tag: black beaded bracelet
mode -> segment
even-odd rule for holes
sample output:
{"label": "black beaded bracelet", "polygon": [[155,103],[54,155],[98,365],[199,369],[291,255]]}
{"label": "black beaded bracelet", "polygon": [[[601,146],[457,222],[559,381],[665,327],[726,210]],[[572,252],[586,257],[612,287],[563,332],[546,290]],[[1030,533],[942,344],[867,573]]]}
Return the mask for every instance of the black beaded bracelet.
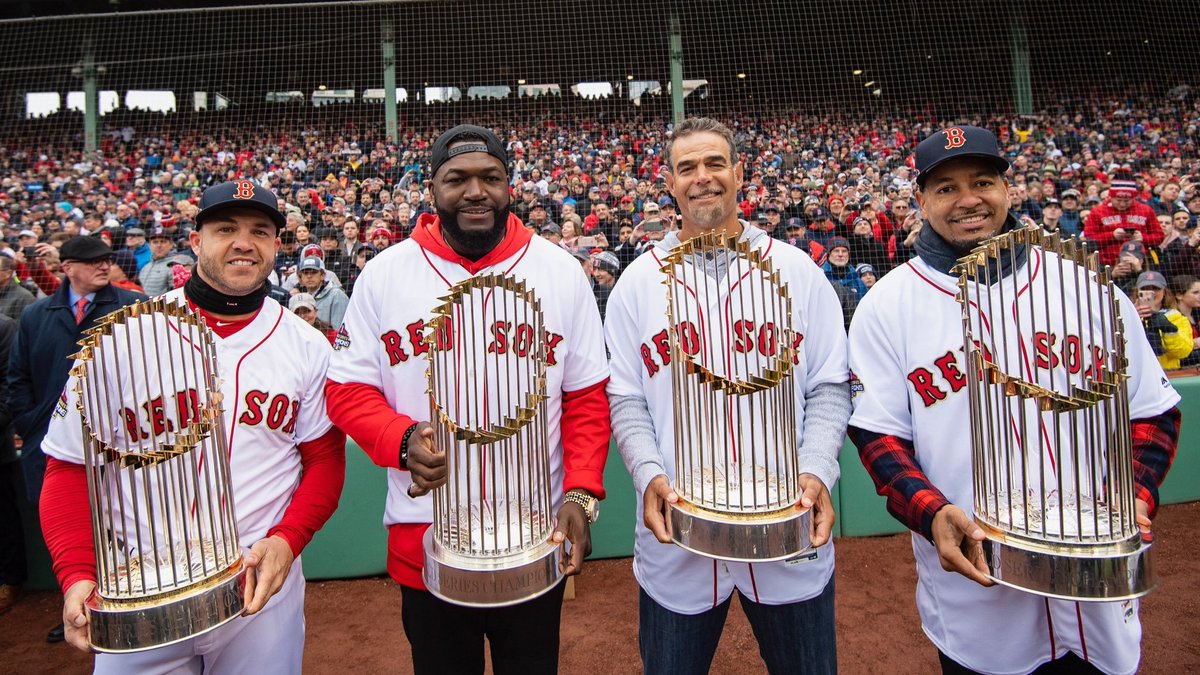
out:
{"label": "black beaded bracelet", "polygon": [[399,456],[399,465],[401,469],[407,470],[408,452],[408,443],[410,438],[418,427],[418,423],[414,423],[405,431],[400,445]]}

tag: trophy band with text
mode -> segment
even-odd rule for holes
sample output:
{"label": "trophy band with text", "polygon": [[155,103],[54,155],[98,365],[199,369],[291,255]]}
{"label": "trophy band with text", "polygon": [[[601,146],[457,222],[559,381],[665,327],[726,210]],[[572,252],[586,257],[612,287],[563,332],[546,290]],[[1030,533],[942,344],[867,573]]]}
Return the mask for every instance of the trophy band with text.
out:
{"label": "trophy band with text", "polygon": [[1149,541],[1143,538],[1136,521],[1134,470],[1127,380],[1126,337],[1117,288],[1108,270],[1080,242],[1032,229],[1019,229],[989,239],[960,260],[953,273],[959,276],[957,299],[962,307],[966,376],[971,414],[974,517],[987,536],[983,547],[991,578],[1002,584],[1048,597],[1088,601],[1123,600],[1147,594],[1154,588]]}
{"label": "trophy band with text", "polygon": [[82,339],[72,369],[83,434],[84,456],[97,568],[97,591],[84,603],[89,619],[89,642],[97,651],[119,653],[145,650],[174,643],[212,630],[242,613],[245,575],[235,519],[218,365],[212,334],[202,319],[180,304],[158,298],[121,308],[100,320]]}
{"label": "trophy band with text", "polygon": [[681,500],[671,506],[668,527],[674,542],[683,548],[713,558],[751,562],[788,559],[810,547],[811,511],[797,508],[800,499],[797,388],[792,370],[799,360],[800,335],[794,330],[792,297],[778,270],[747,242],[729,238],[720,233],[706,233],[681,243],[662,260],[667,289],[670,361],[674,398],[674,488]]}
{"label": "trophy band with text", "polygon": [[425,534],[424,582],[431,593],[445,601],[465,606],[500,607],[527,601],[546,593],[561,581],[561,546],[550,541],[553,525],[553,498],[547,429],[546,334],[540,300],[521,281],[497,273],[472,277],[456,284],[435,312],[425,338],[429,367],[427,373],[435,447],[446,453],[447,483],[433,490],[433,524]]}

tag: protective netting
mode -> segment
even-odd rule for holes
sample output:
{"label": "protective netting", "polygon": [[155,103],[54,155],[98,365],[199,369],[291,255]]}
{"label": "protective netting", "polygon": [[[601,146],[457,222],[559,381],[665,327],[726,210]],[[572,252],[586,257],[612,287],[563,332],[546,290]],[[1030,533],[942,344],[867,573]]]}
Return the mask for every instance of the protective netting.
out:
{"label": "protective netting", "polygon": [[[617,0],[598,3],[368,2],[223,6],[180,2],[168,11],[132,11],[154,3],[118,2],[121,13],[14,19],[0,22],[0,158],[12,235],[30,225],[43,237],[54,228],[54,205],[66,201],[77,218],[102,211],[90,227],[139,220],[136,213],[114,215],[121,201],[133,211],[149,206],[157,223],[186,226],[192,190],[232,176],[258,178],[299,209],[301,241],[320,239],[313,229],[357,220],[357,238],[378,248],[399,239],[427,204],[428,147],[439,131],[461,121],[489,125],[510,143],[518,216],[567,228],[563,235],[607,235],[607,241],[584,239],[583,248],[613,250],[596,268],[618,273],[638,246],[619,246],[631,236],[654,239],[633,227],[667,197],[660,180],[662,147],[676,114],[716,116],[736,130],[749,185],[740,199],[745,217],[779,232],[795,217],[819,236],[826,210],[835,233],[850,236],[858,215],[871,222],[872,238],[853,242],[851,263],[870,263],[879,275],[905,257],[913,203],[907,162],[916,143],[938,126],[972,122],[994,130],[1013,159],[1014,208],[1040,223],[1047,200],[1075,189],[1081,194],[1065,215],[1068,224],[1082,219],[1122,166],[1140,179],[1141,200],[1151,204],[1174,178],[1180,184],[1179,205],[1200,211],[1196,192],[1199,58],[1192,39],[1200,25],[1200,4],[1168,1],[1149,9],[1133,3],[1101,2],[1082,7],[1058,3],[988,2],[819,3],[772,0],[694,2]],[[612,210],[600,227],[569,218],[568,199],[583,222],[602,201]],[[82,111],[89,97],[103,113],[92,123]],[[337,275],[348,288],[356,274],[352,260]]]}

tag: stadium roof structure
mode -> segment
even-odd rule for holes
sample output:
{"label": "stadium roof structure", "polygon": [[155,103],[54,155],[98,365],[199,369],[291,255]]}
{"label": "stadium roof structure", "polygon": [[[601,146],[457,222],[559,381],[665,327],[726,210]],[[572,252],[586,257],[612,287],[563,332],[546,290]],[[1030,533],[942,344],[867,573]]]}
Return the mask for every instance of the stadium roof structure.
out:
{"label": "stadium roof structure", "polygon": [[[1200,16],[1191,2],[1167,0],[1150,12],[1134,3],[1105,0],[1085,5],[974,0],[866,4],[803,0],[611,0],[601,3],[412,0],[376,6],[374,18],[391,17],[395,37],[397,86],[418,89],[423,85],[456,86],[540,83],[670,79],[668,24],[673,7],[681,23],[685,78],[704,78],[725,95],[787,91],[788,101],[846,96],[828,89],[862,87],[847,76],[853,70],[867,70],[898,101],[936,86],[981,100],[1006,100],[1012,95],[1012,28],[1019,24],[1030,53],[1029,66],[1033,85],[1060,84],[1066,72],[1097,80],[1067,83],[1088,86],[1145,78],[1200,82],[1192,37],[1200,28]],[[79,88],[78,66],[85,43],[111,79],[125,88],[220,91],[224,96],[263,100],[262,82],[269,80],[273,90],[310,92],[319,84],[360,91],[382,86],[381,22],[358,22],[362,3],[332,2],[278,8],[288,3],[217,0],[0,0],[0,32],[6,47],[0,54],[0,72],[19,75],[15,84],[27,90],[66,91]],[[27,25],[55,22],[53,44]],[[86,19],[63,18],[94,13]]]}

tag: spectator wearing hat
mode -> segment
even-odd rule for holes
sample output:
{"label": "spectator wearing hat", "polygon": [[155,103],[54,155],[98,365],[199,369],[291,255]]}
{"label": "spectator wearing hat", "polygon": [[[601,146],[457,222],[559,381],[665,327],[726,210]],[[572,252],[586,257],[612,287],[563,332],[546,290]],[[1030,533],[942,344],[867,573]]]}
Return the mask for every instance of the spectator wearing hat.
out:
{"label": "spectator wearing hat", "polygon": [[165,293],[173,288],[173,276],[171,267],[182,259],[190,257],[176,252],[173,239],[162,226],[156,226],[148,234],[148,247],[150,251],[150,260],[139,269],[136,276],[146,295],[154,297]]}
{"label": "spectator wearing hat", "polygon": [[850,244],[851,259],[858,263],[868,263],[874,268],[885,272],[890,268],[887,249],[886,245],[874,237],[872,224],[863,217],[856,217],[850,227],[850,235],[846,238]]}
{"label": "spectator wearing hat", "polygon": [[875,267],[868,263],[858,263],[855,268],[868,292],[874,285],[878,279]]}
{"label": "spectator wearing hat", "polygon": [[[15,321],[20,319],[22,313],[35,299],[32,293],[21,284],[16,274],[16,261],[8,255],[0,255],[0,314],[6,315]],[[6,357],[7,352],[0,352],[0,356]]]}
{"label": "spectator wearing hat", "polygon": [[636,226],[646,220],[660,218],[662,211],[661,207],[658,202],[652,199],[646,199],[642,206],[641,212],[633,218],[633,225]]}
{"label": "spectator wearing hat", "polygon": [[110,283],[115,287],[141,294],[145,294],[143,289],[137,282],[138,276],[137,261],[132,252],[128,250],[117,250],[113,252],[112,266],[109,270]]}
{"label": "spectator wearing hat", "polygon": [[333,344],[338,332],[330,324],[318,318],[316,299],[310,293],[302,292],[292,296],[288,302],[288,308],[312,327],[321,332]]}
{"label": "spectator wearing hat", "polygon": [[1128,241],[1139,241],[1146,247],[1158,246],[1163,240],[1164,235],[1153,211],[1150,207],[1136,200],[1137,186],[1129,172],[1120,170],[1114,176],[1108,192],[1108,200],[1094,208],[1090,213],[1084,225],[1084,237],[1096,244],[1100,262],[1107,265],[1114,265],[1122,245]]}
{"label": "spectator wearing hat", "polygon": [[827,251],[829,248],[829,241],[838,235],[834,230],[834,225],[829,212],[823,207],[817,207],[811,213],[808,228],[808,238],[824,247]]}
{"label": "spectator wearing hat", "polygon": [[1138,276],[1136,282],[1136,306],[1150,344],[1164,370],[1176,370],[1180,368],[1180,362],[1191,354],[1193,347],[1191,323],[1176,308],[1176,299],[1173,293],[1167,286],[1166,278],[1158,271],[1145,271]]}
{"label": "spectator wearing hat", "polygon": [[277,252],[274,267],[274,278],[270,281],[277,286],[281,286],[284,279],[293,274],[300,261],[299,248],[294,232],[286,229],[279,230],[280,247]]}
{"label": "spectator wearing hat", "polygon": [[792,216],[786,223],[784,229],[786,242],[808,253],[815,263],[820,264],[825,254],[825,247],[818,243],[811,241],[808,237],[808,229],[806,220],[800,216]]}
{"label": "spectator wearing hat", "polygon": [[1062,236],[1073,236],[1074,233],[1066,232],[1061,229],[1061,219],[1063,211],[1060,201],[1054,198],[1050,198],[1045,201],[1042,207],[1042,220],[1038,225],[1047,232],[1060,234]]}
{"label": "spectator wearing hat", "polygon": [[826,258],[821,267],[827,279],[832,283],[840,285],[852,293],[856,304],[865,295],[867,290],[851,260],[851,252],[849,240],[839,236],[830,238],[827,245]]}
{"label": "spectator wearing hat", "polygon": [[558,247],[562,240],[561,228],[552,223],[541,227],[538,233],[539,235]]}
{"label": "spectator wearing hat", "polygon": [[345,254],[339,244],[338,230],[333,228],[323,228],[318,231],[319,244],[323,254],[322,259],[325,269],[337,276],[342,287],[344,287],[353,263],[349,256]]}
{"label": "spectator wearing hat", "polygon": [[1120,247],[1116,264],[1111,268],[1111,275],[1115,283],[1130,297],[1134,297],[1135,282],[1139,275],[1156,267],[1153,260],[1148,258],[1147,250],[1139,241],[1127,241]]}
{"label": "spectator wearing hat", "polygon": [[1082,233],[1082,221],[1080,215],[1081,200],[1079,191],[1073,188],[1065,190],[1061,194],[1060,204],[1062,213],[1059,219],[1059,229],[1065,234],[1076,236]]}
{"label": "spectator wearing hat", "polygon": [[[21,461],[28,500],[36,504],[40,495],[46,466],[46,458],[40,447],[53,412],[66,383],[71,363],[69,356],[78,350],[78,340],[102,317],[122,307],[144,300],[147,296],[111,286],[109,273],[114,252],[97,237],[75,237],[63,244],[60,253],[65,280],[55,293],[31,303],[22,315],[9,357],[7,381],[9,389],[8,403],[14,430],[24,440]],[[52,641],[63,641],[61,624],[47,638]]]}
{"label": "spectator wearing hat", "polygon": [[310,256],[302,259],[297,271],[297,288],[303,293],[310,293],[315,299],[318,318],[333,326],[341,326],[344,314],[349,301],[347,296],[340,287],[331,284],[326,277],[327,271],[321,258],[314,256]]}
{"label": "spectator wearing hat", "polygon": [[556,224],[550,218],[546,204],[542,201],[538,201],[533,204],[529,212],[528,217],[524,222],[534,228],[536,233],[540,233],[545,227]]}
{"label": "spectator wearing hat", "polygon": [[130,251],[135,256],[139,269],[145,266],[152,259],[152,253],[147,243],[146,230],[140,227],[126,229],[125,236],[124,248]]}
{"label": "spectator wearing hat", "polygon": [[597,302],[602,321],[605,315],[608,298],[620,274],[621,267],[619,259],[612,251],[604,251],[592,257],[592,290]]}
{"label": "spectator wearing hat", "polygon": [[387,227],[377,226],[370,233],[368,239],[368,243],[372,245],[377,251],[382,251],[392,245],[393,241],[393,237],[391,232]]}

